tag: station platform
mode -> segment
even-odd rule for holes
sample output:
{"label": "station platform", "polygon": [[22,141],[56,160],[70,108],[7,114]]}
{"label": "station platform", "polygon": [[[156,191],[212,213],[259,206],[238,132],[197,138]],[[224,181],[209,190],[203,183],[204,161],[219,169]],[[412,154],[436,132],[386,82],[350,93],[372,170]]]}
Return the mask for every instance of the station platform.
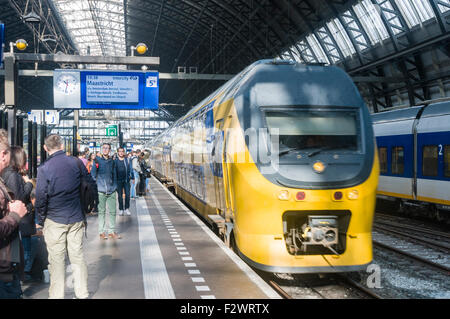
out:
{"label": "station platform", "polygon": [[[97,224],[97,216],[89,216],[88,221],[87,237],[84,244],[85,259],[88,266],[88,290],[92,299],[264,299],[268,298],[279,299],[279,295],[236,255],[193,213],[155,178],[150,178],[151,191],[145,196],[131,201],[131,216],[116,216],[117,231],[123,238],[103,240],[98,237]],[[48,283],[27,283],[22,286],[25,299],[48,299]],[[66,291],[65,299],[74,299],[73,284],[69,262],[67,257]]]}

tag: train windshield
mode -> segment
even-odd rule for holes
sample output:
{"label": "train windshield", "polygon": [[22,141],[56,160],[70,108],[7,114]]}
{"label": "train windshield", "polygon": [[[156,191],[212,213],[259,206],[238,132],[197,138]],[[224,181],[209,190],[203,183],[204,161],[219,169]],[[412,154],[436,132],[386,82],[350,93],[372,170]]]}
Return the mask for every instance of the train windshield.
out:
{"label": "train windshield", "polygon": [[289,109],[285,110],[268,110],[265,112],[266,120],[269,131],[272,136],[279,135],[279,148],[281,152],[284,149],[307,150],[305,149],[335,150],[339,149],[343,150],[354,151],[358,150],[358,140],[359,124],[357,111],[353,110],[342,110],[332,111],[328,110],[294,109],[296,110]]}

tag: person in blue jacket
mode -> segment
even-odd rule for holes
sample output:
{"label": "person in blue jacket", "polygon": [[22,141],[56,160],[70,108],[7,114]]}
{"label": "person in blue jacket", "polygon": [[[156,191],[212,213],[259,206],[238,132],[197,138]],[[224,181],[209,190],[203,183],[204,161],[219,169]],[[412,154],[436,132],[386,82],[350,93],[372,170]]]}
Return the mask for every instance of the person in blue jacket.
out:
{"label": "person in blue jacket", "polygon": [[[105,142],[102,146],[102,151],[101,156],[96,157],[94,166],[92,165],[91,175],[97,184],[99,198],[98,209],[98,230],[100,239],[108,239],[108,237],[114,239],[119,239],[122,237],[116,233],[116,200],[117,178],[115,166],[115,161],[110,157],[111,145]],[[106,206],[108,206],[109,216],[109,227],[107,233],[106,230]]]}
{"label": "person in blue jacket", "polygon": [[[130,180],[134,180],[134,176],[132,168],[131,162],[125,155],[125,151],[123,147],[119,147],[117,151],[117,157],[115,160],[115,166],[117,178],[117,189],[119,205],[119,214],[121,217],[124,213],[128,216],[132,215],[129,210],[130,204]],[[125,203],[124,205],[123,192],[125,192]]]}

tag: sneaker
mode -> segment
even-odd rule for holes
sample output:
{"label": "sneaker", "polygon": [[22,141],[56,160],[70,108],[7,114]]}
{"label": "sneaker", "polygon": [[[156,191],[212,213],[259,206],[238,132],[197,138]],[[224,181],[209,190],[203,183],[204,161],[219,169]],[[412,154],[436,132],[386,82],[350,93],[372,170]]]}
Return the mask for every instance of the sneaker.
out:
{"label": "sneaker", "polygon": [[100,237],[100,239],[107,240],[108,238],[105,233],[103,233],[99,235]]}
{"label": "sneaker", "polygon": [[125,212],[128,217],[129,215],[130,217],[131,213],[128,208],[127,210],[126,208]]}
{"label": "sneaker", "polygon": [[124,211],[122,210],[119,211],[119,216],[123,216],[124,215]]}
{"label": "sneaker", "polygon": [[122,237],[116,233],[115,232],[108,235],[108,237],[112,239],[121,239]]}

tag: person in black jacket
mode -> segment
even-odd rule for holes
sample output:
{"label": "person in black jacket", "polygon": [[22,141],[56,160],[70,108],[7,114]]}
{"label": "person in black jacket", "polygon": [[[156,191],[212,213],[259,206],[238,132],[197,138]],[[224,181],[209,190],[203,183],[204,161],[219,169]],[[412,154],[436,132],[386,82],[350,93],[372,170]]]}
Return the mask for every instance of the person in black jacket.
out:
{"label": "person in black jacket", "polygon": [[[9,298],[21,298],[22,294],[20,279],[22,274],[23,256],[23,251],[21,248],[21,243],[18,229],[20,221],[27,213],[25,205],[20,201],[12,199],[1,178],[0,181],[0,299]],[[10,156],[10,148],[7,133],[4,129],[0,129],[0,173],[9,166]]]}
{"label": "person in black jacket", "polygon": [[18,200],[22,202],[26,205],[28,213],[20,222],[19,227],[22,239],[22,243],[24,251],[24,259],[25,263],[24,268],[25,276],[25,280],[31,279],[30,273],[33,261],[32,258],[33,254],[32,249],[32,237],[30,237],[36,233],[35,217],[31,206],[30,195],[33,189],[33,184],[26,174],[27,155],[21,146],[11,146],[10,165],[2,171],[1,176],[5,184],[9,190],[13,194],[14,200]]}

